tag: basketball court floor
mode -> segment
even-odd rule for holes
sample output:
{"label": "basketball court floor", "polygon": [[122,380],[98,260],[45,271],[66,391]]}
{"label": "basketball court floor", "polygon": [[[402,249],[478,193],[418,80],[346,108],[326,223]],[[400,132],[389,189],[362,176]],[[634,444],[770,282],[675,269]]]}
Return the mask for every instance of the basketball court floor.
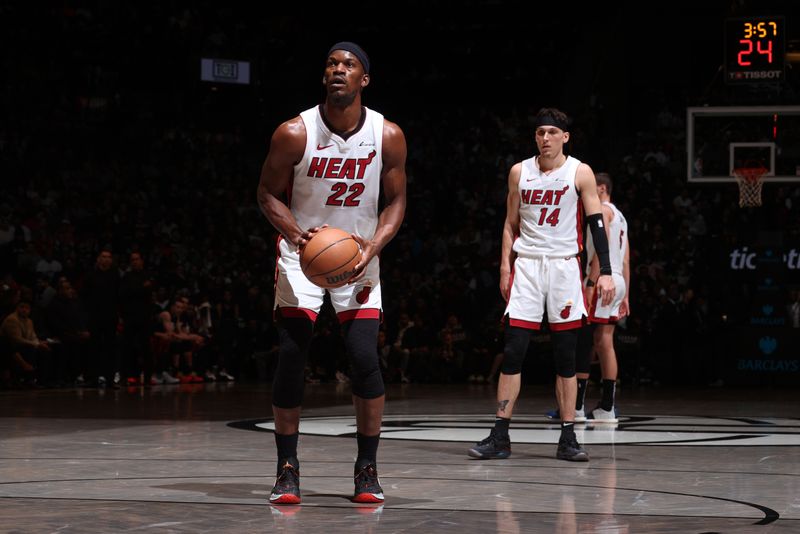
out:
{"label": "basketball court floor", "polygon": [[592,457],[589,463],[574,464],[554,459],[559,429],[542,414],[553,405],[551,387],[525,385],[512,427],[512,456],[507,460],[483,461],[467,458],[467,447],[486,436],[493,420],[494,390],[492,386],[390,385],[378,464],[386,501],[383,505],[355,505],[347,498],[353,491],[354,427],[348,387],[339,385],[308,385],[300,441],[302,506],[274,507],[266,503],[276,473],[268,387],[234,383],[111,390],[78,389],[0,392],[0,533],[230,532],[319,532],[454,533],[487,532],[604,533],[779,533],[800,532],[800,426],[796,393],[786,389],[622,389],[619,398],[621,421],[616,427],[584,426],[577,433]]}

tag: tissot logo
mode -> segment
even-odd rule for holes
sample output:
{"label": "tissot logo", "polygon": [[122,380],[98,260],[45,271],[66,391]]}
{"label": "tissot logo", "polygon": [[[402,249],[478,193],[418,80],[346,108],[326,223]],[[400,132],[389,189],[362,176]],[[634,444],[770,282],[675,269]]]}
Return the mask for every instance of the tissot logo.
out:
{"label": "tissot logo", "polygon": [[[797,420],[774,418],[726,418],[683,416],[621,416],[619,425],[599,424],[576,425],[579,442],[587,444],[697,446],[729,446],[800,445],[800,425]],[[478,415],[389,415],[384,417],[381,433],[381,440],[411,440],[459,442],[453,446],[464,448],[464,444],[474,443],[486,437],[494,422],[494,416]],[[512,438],[515,444],[556,444],[560,435],[560,425],[541,416],[515,416],[512,425]],[[339,437],[353,437],[357,433],[354,416],[336,416],[332,417],[303,417],[300,434]],[[233,428],[274,432],[273,420],[251,420],[229,423]]]}

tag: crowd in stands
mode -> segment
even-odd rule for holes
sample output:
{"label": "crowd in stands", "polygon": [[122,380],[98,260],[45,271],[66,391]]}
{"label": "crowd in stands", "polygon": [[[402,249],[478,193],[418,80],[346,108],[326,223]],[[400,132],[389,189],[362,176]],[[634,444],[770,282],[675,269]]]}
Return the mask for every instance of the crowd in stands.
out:
{"label": "crowd in stands", "polygon": [[[5,120],[0,123],[0,303],[2,385],[147,385],[225,380],[269,381],[278,348],[272,313],[275,232],[256,206],[255,189],[270,130],[292,114],[219,118],[222,95],[204,87],[187,96],[179,72],[151,89],[139,73],[92,53],[91,39],[106,32],[97,11],[51,12],[38,31],[55,28],[75,45],[35,68],[21,58],[3,57],[5,72],[23,71],[17,80],[3,80]],[[432,128],[431,117],[408,112],[388,117],[402,126],[409,142],[407,215],[402,230],[381,256],[384,314],[379,352],[387,381],[432,383],[493,382],[502,352],[502,300],[498,287],[500,239],[505,210],[506,176],[512,164],[533,154],[532,107],[494,109],[491,102],[470,102],[469,109],[440,107]],[[761,211],[738,209],[736,187],[688,187],[685,175],[685,127],[681,109],[665,105],[652,110],[641,130],[631,132],[593,162],[607,135],[588,109],[577,109],[572,154],[615,178],[614,201],[629,220],[631,245],[631,317],[617,330],[623,380],[678,382],[717,380],[730,347],[719,341],[737,324],[736,293],[716,272],[723,245],[735,242],[740,229],[753,225],[781,230],[789,241],[800,242],[800,189],[789,183],[772,188]],[[203,34],[206,52],[213,53],[230,34],[199,31],[192,11],[165,13],[163,26],[140,21],[145,33],[131,46],[138,52],[169,50],[178,58]],[[335,317],[328,308],[317,320],[307,368],[308,381],[347,381],[347,364]],[[526,374],[534,380],[552,377],[547,350],[534,342],[529,363],[542,371]],[[684,373],[700,359],[702,373]],[[32,49],[31,56],[44,57],[49,50]],[[272,41],[269,45],[285,54],[286,46]],[[48,82],[58,83],[59,91],[45,91]],[[291,65],[292,57],[280,57],[281,66]]]}

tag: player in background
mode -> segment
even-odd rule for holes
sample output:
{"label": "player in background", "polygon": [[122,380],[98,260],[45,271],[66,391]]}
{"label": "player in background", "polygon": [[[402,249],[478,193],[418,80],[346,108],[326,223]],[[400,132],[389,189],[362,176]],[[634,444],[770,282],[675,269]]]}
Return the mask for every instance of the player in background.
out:
{"label": "player in background", "polygon": [[613,300],[614,288],[608,256],[608,247],[594,175],[589,166],[564,153],[564,146],[569,140],[569,119],[562,111],[545,107],[538,112],[535,122],[535,139],[539,154],[514,165],[509,174],[506,218],[504,225],[500,266],[500,291],[507,302],[504,357],[498,388],[495,425],[489,436],[469,450],[469,456],[480,459],[507,458],[511,454],[509,428],[514,406],[520,391],[522,366],[530,339],[530,330],[539,330],[546,310],[550,327],[556,371],[556,394],[562,419],[556,458],[571,461],[588,461],[588,454],[578,443],[574,430],[574,410],[577,396],[576,367],[577,331],[584,323],[587,314],[584,302],[581,271],[578,255],[582,247],[582,206],[593,235],[600,265],[597,287],[602,301],[606,306]]}
{"label": "player in background", "polygon": [[628,225],[624,215],[611,201],[613,185],[611,177],[606,173],[597,173],[596,178],[598,196],[601,201],[603,220],[608,240],[609,256],[615,290],[613,302],[606,306],[599,300],[595,285],[600,273],[599,261],[594,246],[591,234],[587,240],[587,261],[590,269],[586,281],[587,299],[590,303],[589,321],[593,324],[592,347],[577,356],[578,397],[576,405],[583,411],[584,407],[584,397],[588,380],[591,351],[597,352],[600,361],[602,377],[602,397],[597,407],[587,415],[587,420],[599,423],[618,423],[615,397],[618,366],[614,345],[614,333],[617,322],[630,314],[629,300],[630,276],[630,257]]}
{"label": "player in background", "polygon": [[[602,380],[602,399],[596,408],[588,414],[588,419],[595,422],[612,423],[618,422],[615,399],[618,368],[613,342],[613,336],[616,323],[629,314],[628,291],[630,278],[628,228],[627,222],[623,214],[611,201],[613,185],[611,178],[607,173],[597,173],[596,178],[598,194],[601,201],[603,218],[609,243],[609,256],[615,288],[614,301],[607,308],[598,304],[594,285],[599,275],[599,262],[595,254],[591,232],[587,237],[586,245],[588,272],[585,281],[585,299],[590,304],[588,324],[583,327],[579,333],[576,356],[577,396],[575,408],[575,422],[587,422],[585,407],[585,396],[589,378],[592,355],[597,352],[600,361]],[[559,419],[560,415],[557,409],[545,413],[548,418]]]}

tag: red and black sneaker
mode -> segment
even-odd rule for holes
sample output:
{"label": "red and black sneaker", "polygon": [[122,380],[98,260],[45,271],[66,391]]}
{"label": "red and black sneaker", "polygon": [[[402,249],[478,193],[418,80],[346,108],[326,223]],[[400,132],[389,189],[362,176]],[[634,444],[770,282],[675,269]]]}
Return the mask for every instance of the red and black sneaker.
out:
{"label": "red and black sneaker", "polygon": [[278,465],[278,471],[276,481],[271,493],[269,500],[270,504],[299,504],[301,501],[299,485],[299,463],[296,457],[280,458]]}
{"label": "red and black sneaker", "polygon": [[384,502],[384,496],[383,491],[380,485],[377,470],[375,464],[368,460],[360,460],[356,462],[354,473],[355,473],[354,479],[355,487],[353,502],[362,503],[380,503]]}

